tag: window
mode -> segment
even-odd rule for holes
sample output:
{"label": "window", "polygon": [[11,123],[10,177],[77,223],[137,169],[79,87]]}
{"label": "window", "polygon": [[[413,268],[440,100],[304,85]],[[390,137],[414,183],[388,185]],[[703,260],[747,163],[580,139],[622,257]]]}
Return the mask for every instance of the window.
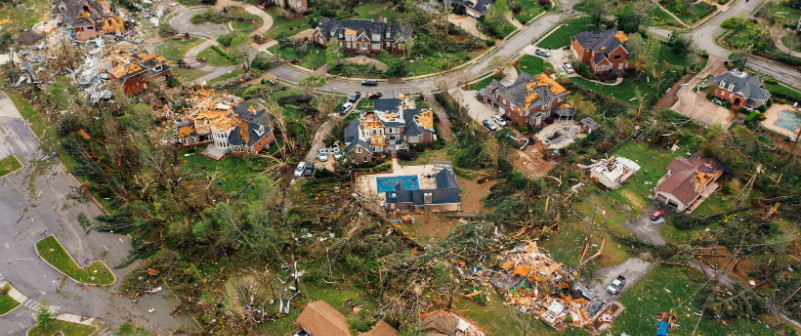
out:
{"label": "window", "polygon": [[364,157],[363,160],[363,162],[367,162],[368,158],[366,157]]}
{"label": "window", "polygon": [[386,47],[390,47],[390,42],[386,42]]}
{"label": "window", "polygon": [[356,153],[362,153],[362,149],[360,147],[356,147],[355,150]]}
{"label": "window", "polygon": [[550,105],[551,104],[545,104],[543,107],[543,109],[548,109]]}
{"label": "window", "polygon": [[619,59],[623,56],[621,55],[617,54],[619,55],[614,55],[613,59],[614,58],[615,59]]}
{"label": "window", "polygon": [[60,6],[60,11],[62,12],[66,12],[66,7],[62,6],[61,8]]}
{"label": "window", "polygon": [[372,40],[375,41],[379,41],[380,37],[380,35],[378,34],[373,34],[372,36]]}
{"label": "window", "polygon": [[719,87],[724,88],[725,88],[726,81],[725,83],[725,81],[721,81]]}

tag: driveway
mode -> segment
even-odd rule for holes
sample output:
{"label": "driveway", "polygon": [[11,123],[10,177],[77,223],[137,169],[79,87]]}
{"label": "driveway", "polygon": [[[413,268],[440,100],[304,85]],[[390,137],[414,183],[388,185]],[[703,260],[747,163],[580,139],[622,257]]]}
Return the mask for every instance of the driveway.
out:
{"label": "driveway", "polygon": [[722,60],[718,56],[711,55],[706,67],[692,78],[685,86],[681,86],[677,93],[678,101],[671,107],[672,109],[710,126],[717,124],[727,125],[736,118],[736,113],[728,109],[718,105],[706,98],[706,91],[702,90],[697,92],[692,92],[693,88],[701,83],[704,77],[710,74],[715,75],[719,74],[726,70]]}
{"label": "driveway", "polygon": [[[604,268],[597,271],[595,275],[597,279],[602,279],[603,282],[593,281],[590,285],[591,290],[598,294],[598,297],[607,303],[612,303],[647,274],[653,268],[653,264],[636,257],[633,257],[618,265]],[[616,295],[612,295],[607,292],[605,288],[619,275],[626,277],[626,283],[621,292]]]}
{"label": "driveway", "polygon": [[[138,324],[148,326],[148,331],[156,333],[160,330],[174,330],[182,325],[195,326],[184,314],[174,318],[168,317],[175,300],[172,296],[146,296],[135,307],[131,300],[118,297],[122,276],[138,265],[138,261],[125,268],[112,270],[119,279],[112,287],[86,289],[69,280],[65,280],[57,271],[39,259],[34,248],[35,242],[43,238],[43,232],[55,235],[80,265],[86,260],[103,260],[112,268],[127,258],[131,240],[123,235],[92,231],[86,234],[76,219],[80,212],[92,218],[103,213],[93,202],[82,203],[68,196],[79,183],[59,164],[52,160],[38,162],[44,156],[39,141],[27,125],[10,99],[0,92],[0,158],[12,153],[25,165],[22,170],[0,179],[0,230],[0,259],[3,263],[0,281],[8,281],[29,299],[10,314],[0,318],[0,330],[9,335],[25,335],[26,330],[36,323],[36,308],[43,299],[58,313],[63,312],[102,319],[109,325],[119,324],[129,319]],[[153,314],[146,312],[152,308],[156,309]]]}
{"label": "driveway", "polygon": [[469,109],[468,113],[470,117],[479,123],[487,119],[491,120],[494,115],[498,114],[498,112],[494,110],[475,97],[474,94],[478,91],[472,90],[465,91],[461,88],[454,88],[448,91],[455,97],[460,94],[462,97],[462,105],[466,105]]}
{"label": "driveway", "polygon": [[655,205],[651,204],[635,221],[625,220],[621,225],[625,228],[634,233],[642,240],[663,246],[667,242],[659,235],[659,230],[666,221],[666,218],[672,213],[663,208],[666,214],[663,218],[656,222],[650,221],[650,216],[658,209]]}
{"label": "driveway", "polygon": [[228,32],[226,25],[212,23],[207,21],[200,24],[195,24],[190,21],[195,14],[200,14],[209,10],[205,8],[195,9],[182,12],[170,20],[170,24],[175,28],[181,32],[188,32],[192,34],[202,35],[215,40],[222,35]]}
{"label": "driveway", "polygon": [[487,36],[480,32],[478,30],[476,26],[477,20],[471,17],[462,15],[448,14],[448,21],[453,23],[466,31],[476,37],[483,40],[495,40],[494,38]]}

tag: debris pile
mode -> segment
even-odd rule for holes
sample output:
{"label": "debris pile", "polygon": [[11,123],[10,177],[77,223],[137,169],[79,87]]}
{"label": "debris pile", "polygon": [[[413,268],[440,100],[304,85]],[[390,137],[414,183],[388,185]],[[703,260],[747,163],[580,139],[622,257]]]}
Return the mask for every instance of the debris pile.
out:
{"label": "debris pile", "polygon": [[454,314],[444,310],[436,310],[436,311],[425,313],[420,315],[421,323],[420,330],[429,335],[435,335],[439,334],[443,335],[462,336],[483,336],[485,335],[477,326]]}

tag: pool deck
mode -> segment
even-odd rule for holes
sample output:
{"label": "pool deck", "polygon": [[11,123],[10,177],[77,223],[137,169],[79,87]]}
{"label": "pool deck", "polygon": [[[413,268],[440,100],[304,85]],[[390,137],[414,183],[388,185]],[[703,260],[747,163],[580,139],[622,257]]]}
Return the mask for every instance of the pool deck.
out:
{"label": "pool deck", "polygon": [[789,104],[778,104],[774,103],[764,114],[766,118],[765,120],[761,122],[761,126],[765,127],[767,129],[779,134],[790,137],[794,139],[796,134],[798,130],[794,132],[788,130],[784,128],[778,126],[773,124],[779,119],[779,112],[787,110],[793,110],[797,108]]}
{"label": "pool deck", "polygon": [[[393,168],[393,172],[388,174],[370,174],[358,176],[356,183],[357,192],[383,204],[385,201],[385,193],[377,193],[377,177],[408,176],[413,175],[418,176],[419,186],[420,189],[436,189],[436,183],[434,174],[442,169],[442,165],[433,164],[418,166],[403,166],[395,159],[392,160]],[[431,178],[426,177],[426,175],[431,175]]]}

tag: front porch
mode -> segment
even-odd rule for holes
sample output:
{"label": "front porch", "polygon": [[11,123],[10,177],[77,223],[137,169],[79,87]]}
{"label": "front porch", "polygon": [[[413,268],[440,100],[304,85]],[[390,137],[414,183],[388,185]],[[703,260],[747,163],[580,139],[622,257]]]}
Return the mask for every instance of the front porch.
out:
{"label": "front porch", "polygon": [[219,160],[223,158],[227,154],[232,151],[228,149],[217,147],[213,142],[208,144],[207,148],[203,151],[200,154],[215,160]]}

